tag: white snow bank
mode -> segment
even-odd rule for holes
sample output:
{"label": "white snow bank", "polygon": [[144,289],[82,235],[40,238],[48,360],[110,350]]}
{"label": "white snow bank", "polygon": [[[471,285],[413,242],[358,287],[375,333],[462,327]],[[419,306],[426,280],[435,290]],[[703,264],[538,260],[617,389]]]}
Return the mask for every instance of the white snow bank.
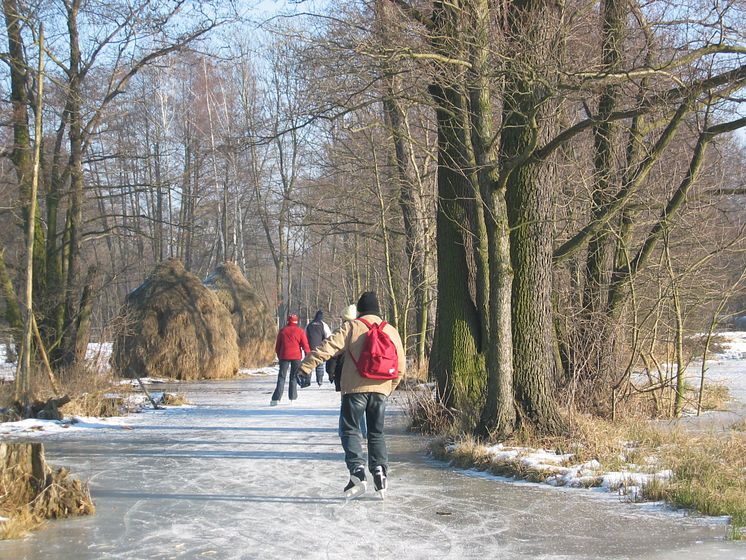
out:
{"label": "white snow bank", "polygon": [[7,362],[6,344],[0,344],[0,382],[7,381],[11,381],[15,379],[16,364]]}
{"label": "white snow bank", "polygon": [[[94,343],[89,343],[86,352],[86,359],[94,367],[100,371],[106,372],[110,370],[109,362],[112,352],[113,343],[109,342],[98,342]],[[0,381],[11,381],[15,379],[16,363],[7,363],[6,344],[0,344]]]}
{"label": "white snow bank", "polygon": [[722,350],[716,354],[718,359],[727,360],[746,360],[746,332],[742,331],[733,331],[731,332],[719,332],[714,334],[721,342]]}
{"label": "white snow bank", "polygon": [[[482,448],[494,464],[509,463],[517,464],[521,468],[529,469],[547,475],[543,483],[556,487],[583,488],[595,488],[609,492],[615,492],[631,501],[637,501],[641,498],[644,487],[654,481],[667,480],[673,476],[672,470],[661,470],[654,472],[645,472],[637,465],[628,463],[622,471],[604,472],[602,465],[595,459],[581,464],[571,464],[573,454],[559,454],[543,449],[535,449],[523,447],[511,447],[499,444]],[[444,447],[449,454],[457,451],[459,444],[451,444]],[[656,461],[649,460],[647,471]]]}
{"label": "white snow bank", "polygon": [[[705,377],[707,383],[727,386],[731,399],[741,404],[746,404],[746,332],[740,331],[722,332],[716,333],[723,351],[712,354],[707,361]],[[701,358],[692,362],[687,369],[687,378],[693,385],[698,386],[702,363]]]}
{"label": "white snow bank", "polygon": [[15,422],[8,422],[0,423],[0,436],[14,438],[34,438],[67,432],[97,429],[131,429],[131,418],[127,417],[101,418],[89,417],[75,417],[59,421],[35,419],[28,419]]}

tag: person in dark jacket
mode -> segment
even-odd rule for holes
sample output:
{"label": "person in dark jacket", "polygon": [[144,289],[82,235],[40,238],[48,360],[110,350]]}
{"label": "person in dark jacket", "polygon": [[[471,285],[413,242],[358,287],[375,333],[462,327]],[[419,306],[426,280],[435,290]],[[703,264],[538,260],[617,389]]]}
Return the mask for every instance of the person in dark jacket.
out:
{"label": "person in dark jacket", "polygon": [[[331,329],[323,320],[323,312],[319,309],[315,315],[313,321],[308,324],[306,328],[306,333],[311,350],[313,350],[322,344],[323,341],[331,336]],[[315,368],[317,385],[322,386],[325,368],[325,364],[322,363]]]}
{"label": "person in dark jacket", "polygon": [[297,377],[300,364],[304,355],[310,354],[310,347],[304,330],[298,327],[298,315],[292,314],[287,317],[287,324],[278,332],[275,349],[279,362],[279,372],[276,387],[271,399],[270,406],[276,406],[281,400],[288,371],[290,371],[290,377],[288,391],[288,395],[291,402],[297,398]]}

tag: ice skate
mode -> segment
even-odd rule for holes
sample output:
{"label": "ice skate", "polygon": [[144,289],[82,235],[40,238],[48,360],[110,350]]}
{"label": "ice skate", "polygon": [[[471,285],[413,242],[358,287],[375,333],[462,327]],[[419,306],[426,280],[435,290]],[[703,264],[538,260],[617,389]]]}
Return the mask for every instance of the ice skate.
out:
{"label": "ice skate", "polygon": [[387,480],[386,471],[383,466],[376,466],[373,472],[373,478],[374,482],[375,490],[382,500],[385,499],[385,496],[387,488]]}
{"label": "ice skate", "polygon": [[361,467],[352,472],[350,476],[350,479],[347,485],[344,489],[344,493],[346,500],[354,499],[365,493],[367,484],[366,483],[365,470]]}

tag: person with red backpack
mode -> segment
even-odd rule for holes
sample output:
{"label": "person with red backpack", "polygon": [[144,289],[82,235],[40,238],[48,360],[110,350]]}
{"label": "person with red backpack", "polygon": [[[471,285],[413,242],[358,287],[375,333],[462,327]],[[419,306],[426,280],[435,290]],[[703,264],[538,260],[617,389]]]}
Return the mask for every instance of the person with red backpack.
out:
{"label": "person with red backpack", "polygon": [[367,429],[368,467],[373,479],[376,492],[383,498],[387,489],[388,457],[384,433],[384,421],[387,398],[397,386],[406,366],[406,358],[400,335],[394,327],[382,320],[378,301],[375,292],[366,292],[361,295],[357,305],[358,316],[356,320],[346,322],[300,363],[300,372],[309,373],[319,364],[342,352],[345,356],[340,382],[342,396],[341,415],[341,440],[350,477],[344,493],[347,498],[354,498],[364,493],[367,487],[360,421],[365,416]]}
{"label": "person with red backpack", "polygon": [[270,406],[276,406],[282,398],[286,376],[289,368],[290,372],[288,395],[291,402],[297,398],[297,378],[300,364],[304,354],[308,356],[310,352],[309,343],[304,330],[298,327],[298,315],[290,314],[287,318],[287,324],[278,332],[275,349],[279,362],[279,370],[276,387],[271,399]]}

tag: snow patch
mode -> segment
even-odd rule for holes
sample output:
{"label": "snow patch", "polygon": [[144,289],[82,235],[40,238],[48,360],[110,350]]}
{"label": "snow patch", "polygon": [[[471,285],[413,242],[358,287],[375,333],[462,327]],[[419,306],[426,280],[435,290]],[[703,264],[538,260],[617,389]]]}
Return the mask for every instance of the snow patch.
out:
{"label": "snow patch", "polygon": [[[156,384],[175,383],[179,383],[179,380],[174,380],[163,378],[143,377],[139,380],[144,384]],[[137,379],[123,379],[118,382],[122,385],[126,385],[131,386],[136,388],[140,386]]]}
{"label": "snow patch", "polygon": [[239,376],[248,377],[263,377],[273,375],[271,376],[277,375],[278,371],[278,366],[276,365],[257,368],[240,368],[238,371]]}
{"label": "snow patch", "polygon": [[17,437],[25,438],[46,436],[69,432],[96,429],[130,429],[131,418],[125,417],[105,418],[85,417],[75,417],[59,421],[51,420],[29,419],[13,422],[0,423],[0,436],[12,438]]}

